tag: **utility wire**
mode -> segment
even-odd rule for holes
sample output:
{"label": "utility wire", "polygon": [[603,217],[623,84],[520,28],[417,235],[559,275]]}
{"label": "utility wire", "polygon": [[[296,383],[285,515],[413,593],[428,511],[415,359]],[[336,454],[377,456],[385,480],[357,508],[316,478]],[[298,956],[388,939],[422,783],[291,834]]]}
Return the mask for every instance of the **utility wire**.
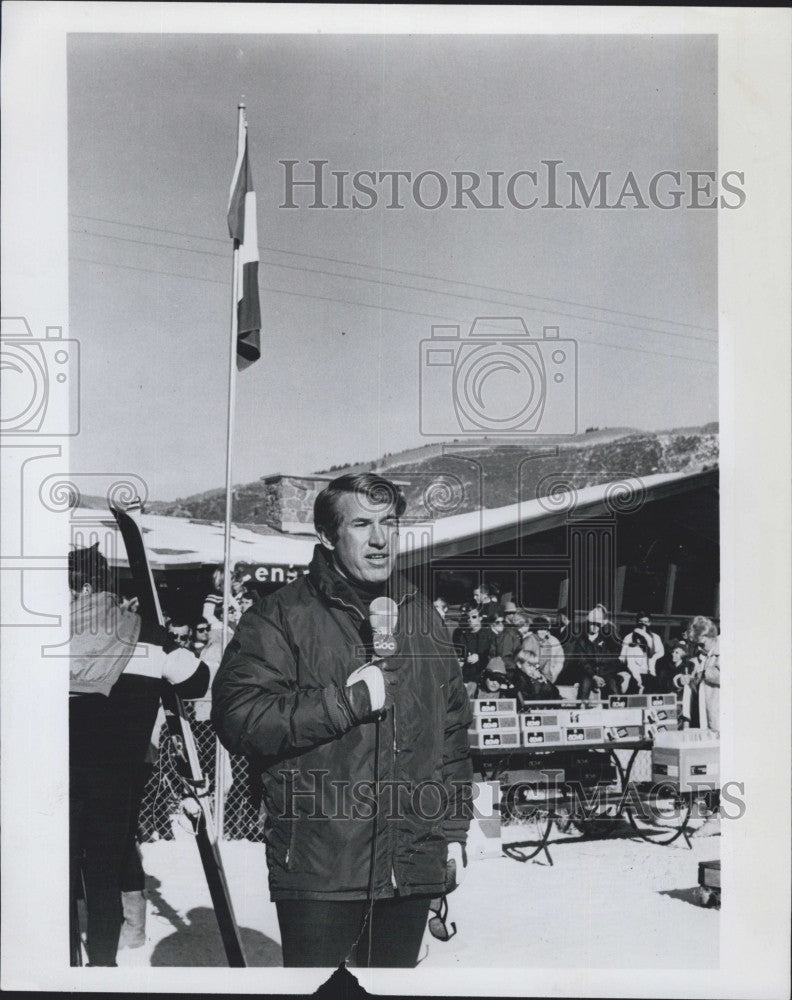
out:
{"label": "utility wire", "polygon": [[[479,288],[489,291],[521,297],[533,298],[548,302],[582,308],[690,329],[695,329],[717,333],[717,328],[667,319],[569,300],[537,295],[533,293],[517,292],[499,287],[447,278],[399,269],[383,267],[379,265],[313,254],[309,254],[261,245],[260,250],[356,267],[373,269],[406,276]],[[220,238],[133,223],[121,222],[100,217],[69,213],[74,218],[121,226],[128,226],[155,232],[218,243],[225,245],[228,241]]]}
{"label": "utility wire", "polygon": [[[261,289],[272,293],[342,304],[354,307],[369,308],[425,318],[440,319],[461,325],[463,321],[458,318],[391,307],[375,303],[368,303],[260,285]],[[70,255],[70,260],[102,267],[112,267],[175,278],[225,285],[227,281],[171,272],[131,265],[99,261]],[[659,357],[713,365],[718,363],[714,360],[672,354],[592,339],[578,340],[578,343],[602,346],[622,351],[627,351]]]}
{"label": "utility wire", "polygon": [[[521,308],[531,312],[540,312],[536,306],[519,306],[502,300],[455,292],[445,291],[361,276],[344,274],[315,268],[271,262],[265,266],[334,277],[400,289],[450,297],[478,302],[484,301],[512,308]],[[611,320],[600,320],[554,309],[555,315],[592,322],[601,323],[615,327],[713,344],[718,343],[710,338],[640,326],[630,323],[622,323]],[[228,254],[211,251],[175,246],[108,234],[70,229],[71,232],[139,245],[215,257],[225,260]]]}

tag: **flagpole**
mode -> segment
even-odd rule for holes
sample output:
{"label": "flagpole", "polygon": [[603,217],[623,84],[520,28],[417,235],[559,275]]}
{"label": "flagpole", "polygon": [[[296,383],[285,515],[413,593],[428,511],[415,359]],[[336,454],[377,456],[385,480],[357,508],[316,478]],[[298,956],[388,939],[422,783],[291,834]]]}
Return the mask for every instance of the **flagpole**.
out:
{"label": "flagpole", "polygon": [[[239,246],[235,240],[232,268],[232,293],[229,347],[229,367],[226,454],[224,548],[222,639],[222,649],[225,650],[229,637],[228,614],[231,592],[231,530],[233,497],[232,492],[232,451],[236,388],[239,286],[240,279],[239,262]],[[215,790],[215,813],[218,836],[222,840],[225,800],[224,789],[225,763],[225,750],[217,739],[216,745]],[[246,129],[245,106],[241,102],[238,106],[238,150],[242,148]]]}

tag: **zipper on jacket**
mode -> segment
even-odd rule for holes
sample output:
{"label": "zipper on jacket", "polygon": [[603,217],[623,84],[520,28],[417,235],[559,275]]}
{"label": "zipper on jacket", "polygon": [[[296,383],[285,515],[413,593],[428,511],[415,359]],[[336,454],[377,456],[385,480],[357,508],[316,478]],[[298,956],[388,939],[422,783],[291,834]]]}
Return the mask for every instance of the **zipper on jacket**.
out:
{"label": "zipper on jacket", "polygon": [[[392,719],[393,733],[392,750],[393,772],[395,778],[396,776],[396,757],[398,753],[398,749],[396,733],[396,707],[394,703],[392,707]],[[395,845],[392,841],[391,866],[391,881],[393,888],[398,889],[398,885],[396,877],[395,866]],[[393,824],[391,824],[391,832],[393,829]],[[397,804],[398,802],[398,794],[397,796]]]}

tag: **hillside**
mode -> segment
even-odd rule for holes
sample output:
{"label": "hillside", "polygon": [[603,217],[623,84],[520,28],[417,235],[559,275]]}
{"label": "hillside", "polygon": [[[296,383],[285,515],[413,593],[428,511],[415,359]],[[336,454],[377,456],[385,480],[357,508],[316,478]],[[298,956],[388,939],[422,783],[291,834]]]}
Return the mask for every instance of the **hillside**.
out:
{"label": "hillside", "polygon": [[[718,466],[718,424],[704,426],[649,433],[626,428],[594,430],[563,441],[536,437],[530,447],[481,441],[481,447],[429,445],[383,457],[377,462],[364,462],[337,467],[318,474],[333,475],[374,469],[403,482],[412,511],[429,508],[434,517],[460,513],[479,507],[498,507],[547,494],[555,482],[569,482],[578,489],[624,477],[686,471],[695,472]],[[224,490],[218,489],[170,502],[148,502],[149,512],[211,520],[224,519]],[[267,500],[263,479],[235,487],[234,521],[238,524],[264,525]]]}

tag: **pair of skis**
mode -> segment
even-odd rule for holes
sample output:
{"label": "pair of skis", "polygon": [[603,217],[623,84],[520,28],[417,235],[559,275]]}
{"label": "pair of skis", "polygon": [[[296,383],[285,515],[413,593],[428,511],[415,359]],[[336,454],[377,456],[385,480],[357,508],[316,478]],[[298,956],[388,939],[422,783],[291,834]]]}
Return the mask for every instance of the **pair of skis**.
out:
{"label": "pair of skis", "polygon": [[[191,817],[202,864],[228,962],[230,967],[245,967],[246,963],[218,845],[218,836],[192,731],[181,700],[171,685],[163,680],[161,698],[172,745],[175,751],[177,770],[190,795],[200,806]],[[144,543],[140,516],[142,512],[140,499],[124,507],[110,506],[122,536],[139,603],[139,614],[145,619],[163,624],[164,619]]]}

